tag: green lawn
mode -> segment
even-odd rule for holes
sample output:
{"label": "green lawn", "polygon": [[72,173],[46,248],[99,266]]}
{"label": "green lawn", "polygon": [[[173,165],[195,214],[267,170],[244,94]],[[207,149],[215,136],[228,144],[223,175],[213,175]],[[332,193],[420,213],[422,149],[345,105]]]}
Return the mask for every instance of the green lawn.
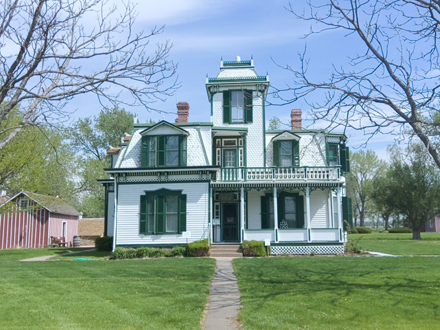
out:
{"label": "green lawn", "polygon": [[214,272],[215,260],[204,258],[177,258],[142,260],[126,260],[106,261],[100,260],[78,261],[65,257],[67,261],[19,262],[18,260],[36,256],[62,253],[73,249],[36,249],[34,250],[4,250],[0,252],[0,329],[199,329],[208,295],[210,282]]}
{"label": "green lawn", "polygon": [[246,329],[386,329],[439,329],[440,319],[440,258],[435,257],[395,258],[353,257],[318,257],[286,257],[243,259],[236,259],[232,262],[238,279],[243,308],[239,318]]}
{"label": "green lawn", "polygon": [[378,233],[373,233],[371,234],[366,234],[362,235],[358,234],[353,234],[349,235],[349,240],[356,240],[360,239],[358,245],[365,251],[370,251],[401,255],[440,255],[440,233],[421,233],[422,240],[412,240],[412,234],[400,234]]}

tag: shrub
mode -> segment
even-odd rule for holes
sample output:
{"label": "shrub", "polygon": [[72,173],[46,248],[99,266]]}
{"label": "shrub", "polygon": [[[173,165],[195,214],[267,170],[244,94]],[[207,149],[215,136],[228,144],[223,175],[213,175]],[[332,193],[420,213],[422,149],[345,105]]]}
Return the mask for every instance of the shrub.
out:
{"label": "shrub", "polygon": [[359,242],[362,237],[361,235],[358,239],[354,240],[349,240],[346,245],[345,250],[346,253],[354,253],[358,254],[362,252],[361,250],[362,248],[363,247],[359,246]]}
{"label": "shrub", "polygon": [[355,228],[358,232],[360,234],[371,234],[372,232],[371,228],[365,227],[355,227]]}
{"label": "shrub", "polygon": [[410,228],[406,227],[399,227],[395,228],[391,228],[387,231],[390,233],[411,233],[414,231]]}
{"label": "shrub", "polygon": [[150,253],[149,257],[155,258],[162,257],[166,256],[166,251],[162,249],[159,248],[155,248],[150,251]]}
{"label": "shrub", "polygon": [[356,228],[352,228],[354,229],[350,232],[353,234],[358,234],[359,233],[357,229]]}
{"label": "shrub", "polygon": [[136,250],[134,249],[127,249],[126,248],[125,253],[124,259],[131,259],[136,258]]}
{"label": "shrub", "polygon": [[113,239],[114,238],[107,236],[103,236],[105,237],[100,237],[95,240],[95,246],[97,251],[112,251]]}
{"label": "shrub", "polygon": [[244,256],[265,257],[266,255],[266,250],[263,241],[257,241],[254,240],[250,241],[243,241],[242,245],[243,255]]}
{"label": "shrub", "polygon": [[139,258],[149,257],[151,253],[152,249],[148,247],[141,247],[137,249],[136,250],[136,257]]}
{"label": "shrub", "polygon": [[210,247],[207,239],[203,240],[195,241],[193,242],[188,244],[188,252],[191,257],[196,257],[209,256],[210,254]]}
{"label": "shrub", "polygon": [[181,247],[176,247],[170,252],[172,257],[182,256],[186,256],[187,254],[187,248],[185,247],[179,246]]}
{"label": "shrub", "polygon": [[121,247],[117,247],[111,255],[112,259],[124,259],[125,257],[125,250],[122,248]]}

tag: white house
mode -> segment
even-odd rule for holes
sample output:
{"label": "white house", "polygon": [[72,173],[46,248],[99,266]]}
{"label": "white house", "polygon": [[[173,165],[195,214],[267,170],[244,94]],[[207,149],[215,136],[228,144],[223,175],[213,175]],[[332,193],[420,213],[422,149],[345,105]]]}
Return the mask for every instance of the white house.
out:
{"label": "white house", "polygon": [[[125,137],[122,147],[108,150],[113,156],[112,168],[105,169],[112,179],[102,181],[106,189],[106,235],[114,237],[114,246],[173,246],[207,238],[214,244],[240,243],[244,240],[258,240],[270,242],[272,254],[292,253],[297,254],[332,254],[343,253],[346,239],[343,219],[350,221],[350,202],[344,195],[345,173],[349,171],[348,149],[345,134],[301,129],[301,110],[291,110],[292,130],[268,131],[265,127],[265,101],[269,84],[269,76],[258,76],[252,61],[241,61],[238,57],[236,61],[221,61],[220,73],[214,78],[207,78],[206,85],[212,119],[209,123],[188,122],[189,106],[185,101],[178,104],[178,118],[174,124],[164,121],[154,124],[135,124],[133,135]],[[190,232],[190,238],[186,237],[185,232]]]}

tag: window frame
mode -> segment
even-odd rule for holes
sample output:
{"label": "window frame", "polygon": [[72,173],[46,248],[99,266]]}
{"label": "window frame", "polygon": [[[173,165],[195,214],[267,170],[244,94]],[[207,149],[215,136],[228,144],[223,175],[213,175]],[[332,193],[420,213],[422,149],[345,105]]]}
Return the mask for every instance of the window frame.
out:
{"label": "window frame", "polygon": [[[141,167],[146,167],[150,168],[155,167],[183,167],[187,166],[187,136],[182,134],[171,134],[167,135],[146,135],[142,137],[141,163]],[[178,161],[177,164],[169,164],[168,159],[169,155],[168,144],[168,140],[172,137],[177,137],[177,150],[171,150],[178,153],[177,157]],[[151,150],[152,141],[154,141],[155,150]],[[151,163],[154,157],[154,164]]]}
{"label": "window frame", "polygon": [[[298,193],[282,192],[278,194],[277,201],[277,206],[273,205],[274,208],[277,207],[278,213],[278,230],[287,230],[304,229],[305,222],[304,215],[304,197]],[[267,193],[261,197],[260,207],[261,209],[261,229],[274,229],[275,219],[273,219],[273,223],[271,223],[270,214],[271,214],[270,209],[271,203],[273,204],[273,194]],[[284,219],[283,215],[285,214],[285,201],[282,200],[287,197],[293,197],[295,201],[296,227],[292,228],[287,228],[285,229],[281,228],[280,223]],[[284,210],[281,209],[284,205]]]}
{"label": "window frame", "polygon": [[[244,124],[253,122],[253,90],[238,89],[223,91],[223,123],[228,124]],[[233,120],[232,117],[233,113],[232,112],[233,93],[237,92],[242,93],[243,97],[243,120],[237,121],[239,120]]]}
{"label": "window frame", "polygon": [[[186,223],[187,195],[182,193],[183,190],[171,190],[163,188],[155,191],[145,191],[145,194],[140,196],[140,203],[139,224],[140,222],[139,233],[142,235],[176,235],[180,234],[186,230]],[[168,212],[167,199],[170,196],[177,196],[177,231],[167,231],[167,216]],[[151,213],[149,200],[153,199],[153,212]],[[153,226],[150,225],[150,215],[153,214]],[[154,229],[151,232],[151,226]]]}
{"label": "window frame", "polygon": [[[273,146],[273,166],[278,167],[299,167],[300,165],[300,158],[299,141],[297,140],[291,139],[287,139],[285,140],[279,140],[273,141],[272,148]],[[291,154],[291,166],[282,166],[282,146],[281,148],[282,142],[290,142],[292,151]]]}

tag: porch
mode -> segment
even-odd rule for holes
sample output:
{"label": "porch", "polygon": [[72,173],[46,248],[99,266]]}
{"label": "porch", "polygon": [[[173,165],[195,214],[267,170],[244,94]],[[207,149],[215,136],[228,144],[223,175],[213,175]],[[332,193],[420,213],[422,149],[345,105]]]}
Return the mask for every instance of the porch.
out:
{"label": "porch", "polygon": [[320,182],[287,183],[253,183],[247,182],[237,183],[211,183],[211,217],[210,236],[212,244],[240,243],[246,240],[266,241],[273,245],[284,243],[289,244],[341,244],[346,241],[342,218],[342,182],[335,181]]}

